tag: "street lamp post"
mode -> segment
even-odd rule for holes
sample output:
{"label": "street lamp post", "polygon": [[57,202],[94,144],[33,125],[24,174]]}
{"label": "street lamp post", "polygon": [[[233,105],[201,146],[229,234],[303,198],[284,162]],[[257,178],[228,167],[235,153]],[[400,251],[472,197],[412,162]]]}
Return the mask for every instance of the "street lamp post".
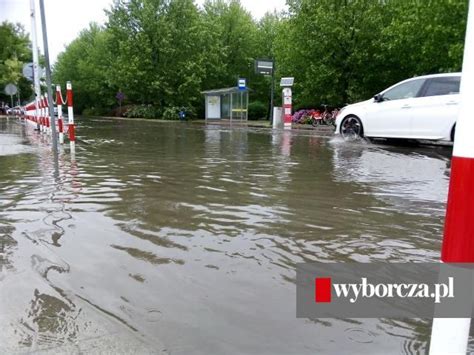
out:
{"label": "street lamp post", "polygon": [[51,71],[49,57],[49,53],[46,24],[44,4],[44,0],[39,0],[40,6],[41,17],[43,37],[44,53],[45,57],[46,71],[46,80],[47,86],[48,100],[49,114],[51,119],[52,141],[52,148],[54,152],[57,152],[58,148],[56,124],[54,115],[53,96],[51,84]]}

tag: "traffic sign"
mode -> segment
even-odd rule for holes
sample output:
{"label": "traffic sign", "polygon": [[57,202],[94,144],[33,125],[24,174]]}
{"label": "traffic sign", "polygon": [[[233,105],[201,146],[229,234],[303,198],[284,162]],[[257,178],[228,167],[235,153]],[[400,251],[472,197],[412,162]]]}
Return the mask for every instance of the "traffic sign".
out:
{"label": "traffic sign", "polygon": [[246,90],[246,79],[245,79],[242,78],[238,80],[238,84],[239,90],[243,91]]}
{"label": "traffic sign", "polygon": [[15,85],[11,83],[6,85],[4,90],[6,95],[12,96],[16,94],[18,91],[16,85]]}
{"label": "traffic sign", "polygon": [[257,74],[270,75],[272,75],[274,70],[274,62],[270,60],[261,60],[257,59],[256,61],[255,59],[255,70]]}
{"label": "traffic sign", "polygon": [[283,87],[292,87],[294,83],[294,78],[292,77],[283,77],[285,78],[281,78],[280,86]]}

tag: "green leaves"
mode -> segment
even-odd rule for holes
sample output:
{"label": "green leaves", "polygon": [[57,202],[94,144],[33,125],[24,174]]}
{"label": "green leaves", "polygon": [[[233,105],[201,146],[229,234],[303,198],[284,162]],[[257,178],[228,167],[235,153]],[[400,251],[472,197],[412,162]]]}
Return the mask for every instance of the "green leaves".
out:
{"label": "green leaves", "polygon": [[[269,13],[257,22],[243,7],[238,0],[206,0],[201,8],[191,0],[116,0],[108,12],[108,20],[104,28],[93,24],[74,41],[58,59],[53,72],[58,83],[73,80],[79,109],[94,107],[112,109],[118,105],[114,96],[119,89],[127,95],[126,105],[138,105],[137,113],[144,107],[155,116],[168,108],[187,107],[202,111],[203,101],[200,91],[236,85],[237,77],[245,77],[249,87],[253,89],[250,100],[269,103],[270,78],[254,74],[254,60],[258,58],[274,58],[278,76],[295,76],[294,98],[296,105],[302,107],[314,107],[324,103],[336,106],[369,98],[391,84],[414,75],[460,70],[462,58],[467,12],[467,0],[434,1],[404,0],[288,0],[289,9],[288,13]],[[16,66],[13,60],[8,64],[10,68]]]}
{"label": "green leaves", "polygon": [[23,65],[31,61],[31,56],[30,43],[27,35],[26,35],[22,26],[18,24],[14,24],[7,22],[3,22],[0,26],[0,101],[10,102],[10,98],[5,96],[3,92],[4,86],[9,83],[13,83],[17,85],[22,98],[27,98],[32,95],[32,89],[30,83],[23,77],[22,73]]}
{"label": "green leaves", "polygon": [[287,75],[294,73],[296,78],[295,95],[296,104],[300,106],[318,106],[321,102],[337,105],[366,99],[395,82],[416,75],[460,70],[467,13],[467,0],[437,1],[422,1],[388,0],[384,1],[358,0],[335,1],[331,0],[296,0],[289,3],[291,16],[284,24],[284,29],[276,39],[276,55],[280,73]]}

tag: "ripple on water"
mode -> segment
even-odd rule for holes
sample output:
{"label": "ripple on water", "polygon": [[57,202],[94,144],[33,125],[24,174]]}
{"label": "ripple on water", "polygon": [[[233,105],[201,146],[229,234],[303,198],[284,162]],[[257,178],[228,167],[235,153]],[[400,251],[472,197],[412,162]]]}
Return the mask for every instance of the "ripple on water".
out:
{"label": "ripple on water", "polygon": [[[172,352],[231,353],[358,353],[401,352],[409,354],[425,350],[430,327],[426,323],[389,321],[381,319],[352,321],[299,320],[294,317],[295,263],[313,261],[338,262],[359,261],[420,262],[438,259],[449,172],[448,160],[444,153],[332,141],[306,133],[223,129],[170,123],[115,121],[94,121],[80,118],[86,121],[79,129],[81,137],[75,158],[71,159],[66,146],[60,153],[57,171],[53,163],[47,138],[12,122],[0,124],[0,297],[9,296],[5,306],[14,311],[3,316],[1,324],[13,324],[24,349],[33,351],[63,344],[84,344],[94,332],[112,334],[113,339],[155,342],[158,334]],[[5,337],[0,327],[0,345]]]}

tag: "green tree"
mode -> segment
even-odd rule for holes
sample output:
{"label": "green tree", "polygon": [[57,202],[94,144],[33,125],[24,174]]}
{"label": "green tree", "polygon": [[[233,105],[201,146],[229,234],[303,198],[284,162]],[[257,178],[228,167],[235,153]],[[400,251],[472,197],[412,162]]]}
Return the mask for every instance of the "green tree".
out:
{"label": "green tree", "polygon": [[[378,0],[288,0],[289,11],[281,14],[268,13],[258,22],[243,8],[239,0],[206,0],[201,9],[191,0],[116,0],[107,12],[108,20],[104,28],[92,25],[67,47],[54,68],[56,81],[73,80],[79,108],[98,108],[111,109],[116,104],[115,94],[120,88],[126,95],[130,104],[140,105],[138,112],[152,108],[147,116],[160,116],[166,109],[167,115],[182,106],[202,111],[203,101],[199,91],[222,87],[235,86],[238,77],[246,77],[252,90],[251,101],[269,102],[270,77],[254,74],[254,60],[258,58],[275,58],[278,77],[295,76],[294,98],[296,106],[314,107],[323,103],[338,105],[368,98],[394,82],[416,75],[460,70],[462,58],[467,11],[467,0]],[[1,64],[14,74],[21,58],[9,55]]]}
{"label": "green tree", "polygon": [[28,36],[21,25],[4,22],[0,26],[0,55],[0,101],[10,102],[10,98],[4,94],[3,89],[6,84],[11,83],[17,85],[23,101],[31,98],[33,93],[31,85],[23,76],[22,71],[24,64],[30,62],[32,57],[30,44]]}
{"label": "green tree", "polygon": [[80,113],[86,108],[90,109],[93,113],[101,114],[106,112],[105,108],[109,108],[114,105],[117,88],[111,79],[110,65],[112,58],[109,48],[110,43],[109,38],[109,34],[102,28],[96,24],[91,24],[89,28],[81,32],[78,38],[69,44],[65,51],[59,55],[53,71],[53,80],[64,88],[67,81],[72,81],[75,98],[75,108]]}
{"label": "green tree", "polygon": [[288,2],[290,9],[288,18],[284,20],[275,43],[276,55],[280,73],[296,76],[295,94],[297,106],[315,106],[323,102],[338,105],[367,98],[391,84],[411,76],[457,70],[460,70],[467,13],[467,0],[436,1],[402,0],[373,1],[369,0],[293,0]]}
{"label": "green tree", "polygon": [[302,106],[315,106],[322,103],[339,104],[368,95],[364,87],[358,84],[361,79],[367,80],[378,75],[377,67],[380,63],[374,59],[379,51],[380,41],[379,34],[384,25],[385,17],[382,4],[369,0],[335,1],[329,0],[303,0],[293,3],[291,10],[294,14],[287,21],[283,29],[282,40],[278,42],[279,54],[283,65],[282,70],[295,76],[295,91],[298,104]]}
{"label": "green tree", "polygon": [[211,79],[205,85],[206,89],[229,86],[236,86],[238,77],[245,77],[248,79],[253,75],[253,62],[257,54],[258,46],[257,42],[258,30],[257,25],[248,11],[243,8],[239,0],[232,0],[228,2],[221,0],[207,0],[204,4],[203,20],[207,30],[212,34],[208,52],[210,57],[209,62],[214,66],[208,68],[207,72]]}
{"label": "green tree", "polygon": [[110,11],[107,29],[111,36],[111,40],[116,44],[112,50],[113,57],[112,72],[115,83],[122,88],[132,101],[143,104],[151,104],[160,108],[185,106],[192,107],[196,105],[200,97],[201,82],[204,75],[203,61],[205,54],[202,50],[201,25],[198,10],[192,0],[163,1],[159,0],[133,0],[129,2],[118,1]]}

